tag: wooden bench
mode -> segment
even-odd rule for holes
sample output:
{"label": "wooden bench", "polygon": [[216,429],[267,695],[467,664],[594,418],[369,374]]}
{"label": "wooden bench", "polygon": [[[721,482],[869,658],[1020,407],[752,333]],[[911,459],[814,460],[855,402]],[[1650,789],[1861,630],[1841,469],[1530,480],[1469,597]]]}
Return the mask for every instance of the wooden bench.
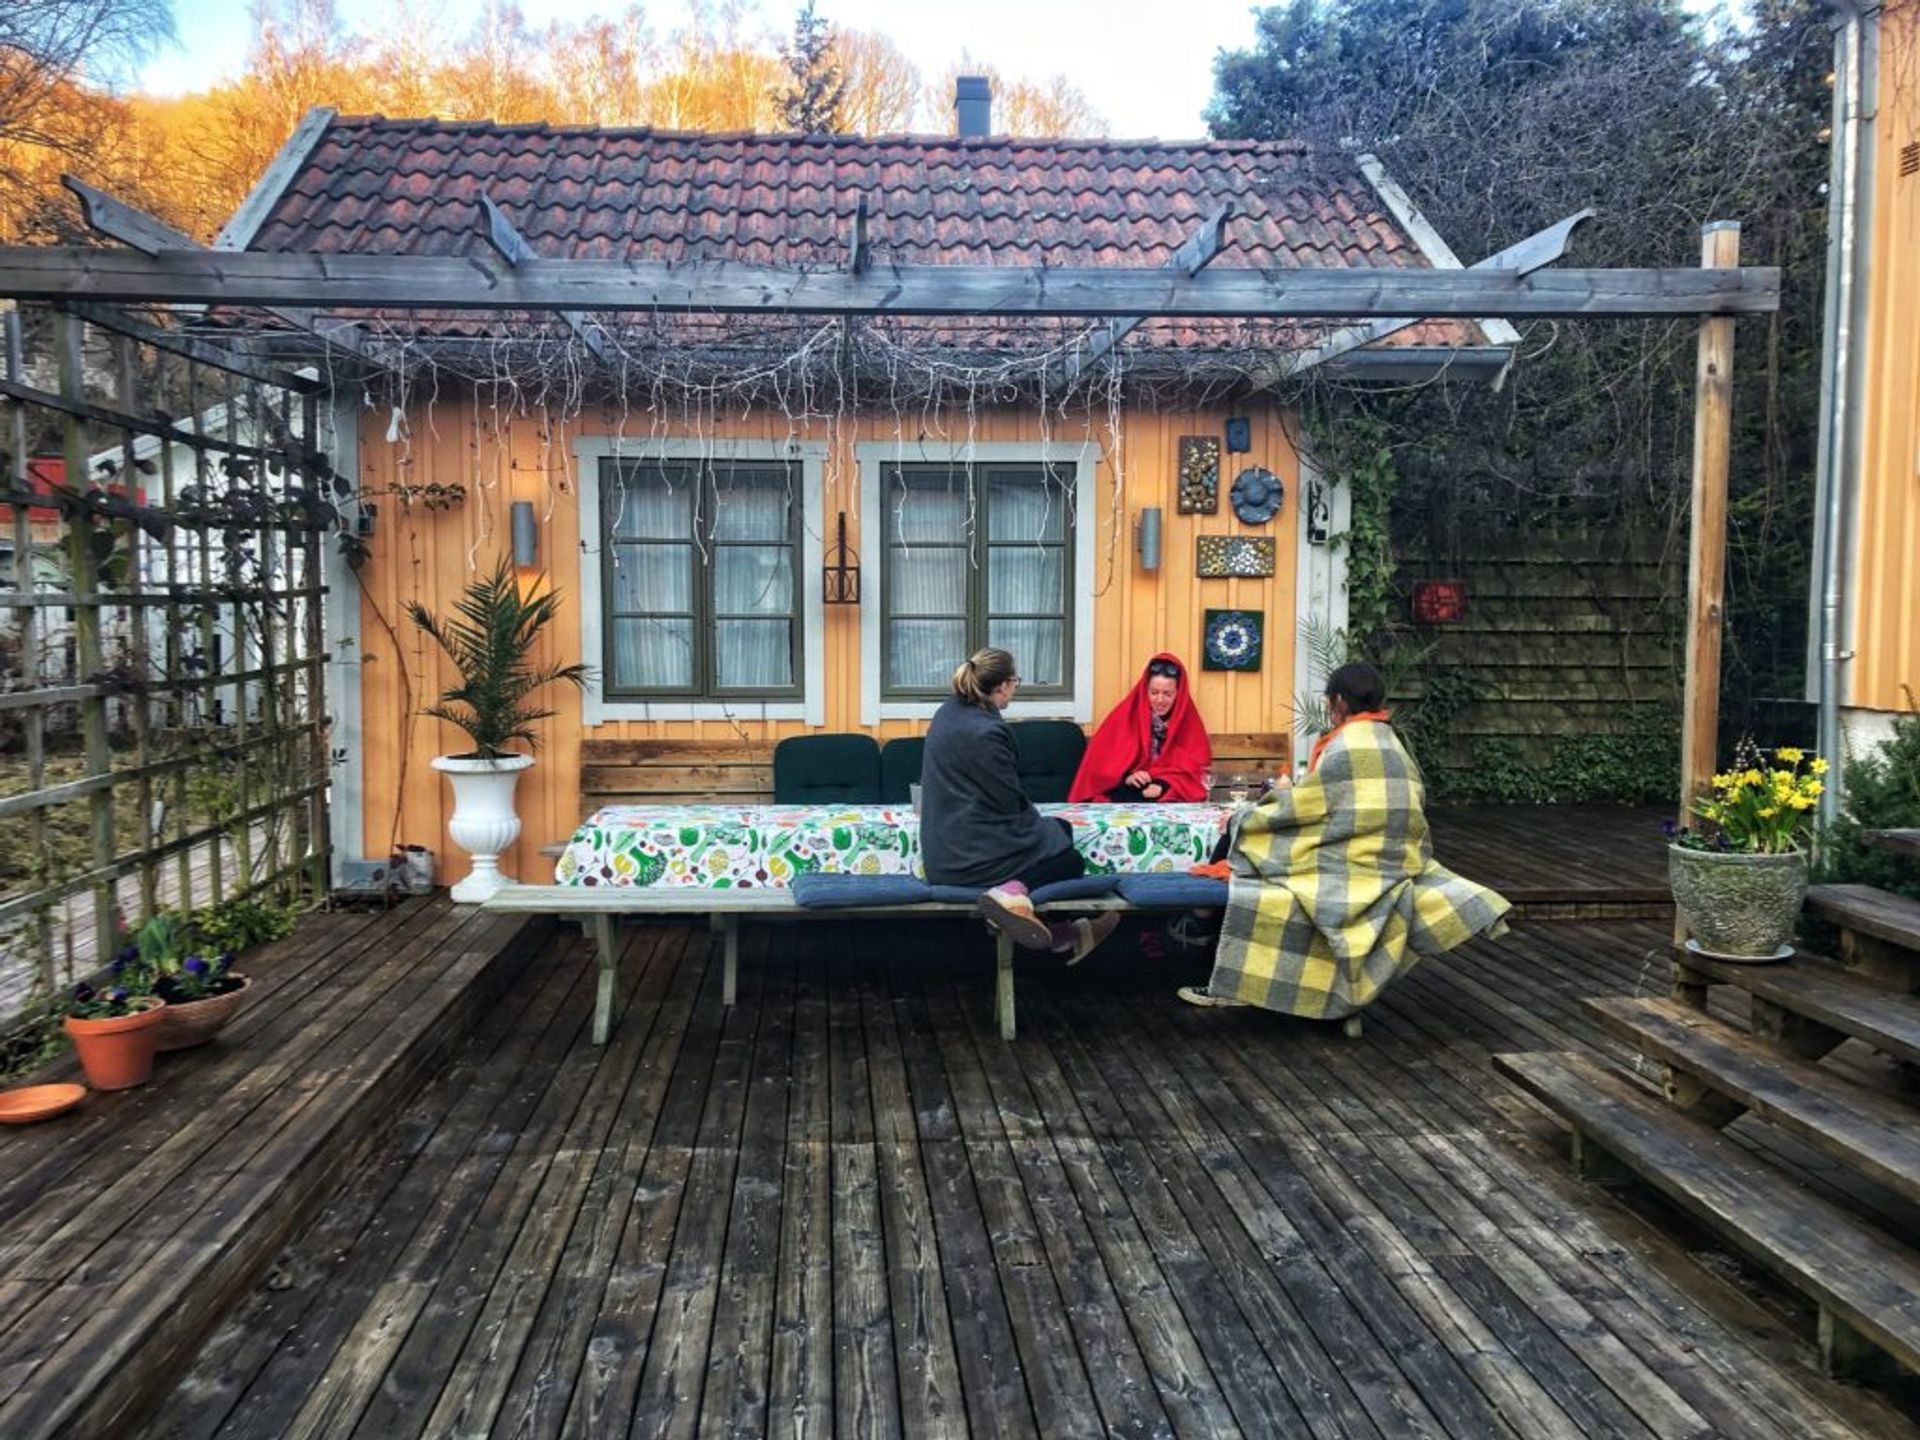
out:
{"label": "wooden bench", "polygon": [[[483,908],[491,912],[579,919],[591,925],[598,961],[598,984],[592,1032],[594,1043],[604,1044],[610,1035],[617,960],[614,924],[623,916],[709,917],[723,939],[723,1004],[731,1006],[736,1000],[740,927],[747,920],[779,922],[863,919],[961,919],[978,914],[976,904],[950,901],[846,908],[801,907],[788,890],[775,888],[736,890],[513,885],[485,901]],[[995,1019],[1002,1039],[1015,1039],[1014,943],[996,930]],[[1082,915],[1101,912],[1179,913],[1188,907],[1142,907],[1114,895],[1046,903],[1035,908],[1042,915]],[[1360,1015],[1346,1016],[1342,1031],[1351,1038],[1362,1034]]]}
{"label": "wooden bench", "polygon": [[1864,831],[1862,839],[1868,844],[1892,853],[1920,860],[1920,828],[1895,828]]}

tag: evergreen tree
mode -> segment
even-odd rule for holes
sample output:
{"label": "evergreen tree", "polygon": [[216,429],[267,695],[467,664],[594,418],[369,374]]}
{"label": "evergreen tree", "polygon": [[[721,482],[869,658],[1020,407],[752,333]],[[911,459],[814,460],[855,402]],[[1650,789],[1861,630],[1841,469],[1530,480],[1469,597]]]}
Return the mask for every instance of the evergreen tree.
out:
{"label": "evergreen tree", "polygon": [[[1218,56],[1209,122],[1221,138],[1300,138],[1324,150],[1372,151],[1468,264],[1589,205],[1598,215],[1578,232],[1565,263],[1584,267],[1695,266],[1702,221],[1740,221],[1742,263],[1783,268],[1782,309],[1738,326],[1724,712],[1734,724],[1767,723],[1748,703],[1802,693],[1818,405],[1830,38],[1820,0],[1758,0],[1739,25],[1676,0],[1292,0],[1259,12],[1252,48]],[[1500,390],[1454,384],[1386,395],[1308,373],[1297,399],[1325,417],[1361,410],[1383,425],[1399,473],[1391,514],[1393,548],[1410,561],[1447,559],[1550,532],[1587,534],[1594,553],[1623,553],[1629,542],[1671,546],[1687,525],[1694,397],[1693,327],[1646,321],[1523,323],[1516,367]],[[1670,687],[1622,679],[1618,701],[1678,700],[1677,663]],[[1438,674],[1451,663],[1443,645],[1428,664]]]}
{"label": "evergreen tree", "polygon": [[795,83],[780,96],[781,111],[789,128],[804,133],[842,133],[846,128],[840,112],[848,85],[833,53],[834,36],[830,23],[816,14],[815,0],[807,0],[796,16],[791,44],[782,47],[782,55]]}

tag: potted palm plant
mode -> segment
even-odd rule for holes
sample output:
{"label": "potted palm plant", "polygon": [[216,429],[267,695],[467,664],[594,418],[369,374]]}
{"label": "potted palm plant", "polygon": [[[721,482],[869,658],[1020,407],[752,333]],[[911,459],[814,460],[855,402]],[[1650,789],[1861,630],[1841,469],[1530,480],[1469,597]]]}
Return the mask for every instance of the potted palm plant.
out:
{"label": "potted palm plant", "polygon": [[513,805],[518,776],[534,762],[531,755],[506,748],[515,740],[537,747],[533,723],[555,713],[531,703],[532,694],[555,681],[583,687],[591,673],[586,665],[540,666],[531,658],[538,639],[558,614],[558,593],[536,581],[523,594],[510,562],[504,556],[493,572],[472,581],[454,607],[458,618],[439,618],[416,601],[408,607],[412,621],[441,647],[459,672],[460,682],[422,712],[460,727],[474,742],[471,751],[437,757],[431,765],[449,777],[456,801],[448,832],[472,857],[471,872],[451,888],[452,898],[463,903],[483,901],[508,883],[498,869],[498,857],[517,837],[521,826]]}
{"label": "potted palm plant", "polygon": [[1689,934],[1688,948],[1717,958],[1748,962],[1784,959],[1793,953],[1792,937],[1807,887],[1806,834],[1828,765],[1793,747],[1778,748],[1770,759],[1744,741],[1732,769],[1713,777],[1713,794],[1696,801],[1691,812],[1698,825],[1675,832],[1669,850],[1669,875],[1676,906]]}

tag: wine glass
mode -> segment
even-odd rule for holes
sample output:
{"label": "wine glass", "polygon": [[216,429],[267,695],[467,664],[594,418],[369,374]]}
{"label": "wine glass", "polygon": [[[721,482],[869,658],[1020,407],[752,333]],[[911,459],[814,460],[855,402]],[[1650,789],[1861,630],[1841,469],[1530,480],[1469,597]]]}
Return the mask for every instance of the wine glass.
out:
{"label": "wine glass", "polygon": [[1231,805],[1238,807],[1248,803],[1249,795],[1249,787],[1247,779],[1244,775],[1236,774],[1228,778],[1228,799]]}
{"label": "wine glass", "polygon": [[1206,800],[1211,803],[1214,798],[1214,792],[1217,778],[1212,768],[1204,769],[1201,777]]}

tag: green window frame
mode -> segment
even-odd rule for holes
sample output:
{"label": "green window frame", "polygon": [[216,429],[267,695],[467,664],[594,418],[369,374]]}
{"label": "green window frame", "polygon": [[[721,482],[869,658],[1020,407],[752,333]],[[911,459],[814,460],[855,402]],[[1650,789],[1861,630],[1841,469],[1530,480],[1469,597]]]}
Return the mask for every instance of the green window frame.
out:
{"label": "green window frame", "polygon": [[1069,466],[1027,463],[890,464],[881,468],[881,699],[907,701],[944,699],[952,669],[978,648],[994,644],[1012,652],[1023,676],[1022,695],[1032,699],[1071,698],[1074,692],[1075,516],[1074,470]]}
{"label": "green window frame", "polygon": [[802,479],[799,465],[774,461],[602,460],[600,498],[603,693],[608,700],[790,700],[802,698],[804,685],[804,616],[801,587]]}

